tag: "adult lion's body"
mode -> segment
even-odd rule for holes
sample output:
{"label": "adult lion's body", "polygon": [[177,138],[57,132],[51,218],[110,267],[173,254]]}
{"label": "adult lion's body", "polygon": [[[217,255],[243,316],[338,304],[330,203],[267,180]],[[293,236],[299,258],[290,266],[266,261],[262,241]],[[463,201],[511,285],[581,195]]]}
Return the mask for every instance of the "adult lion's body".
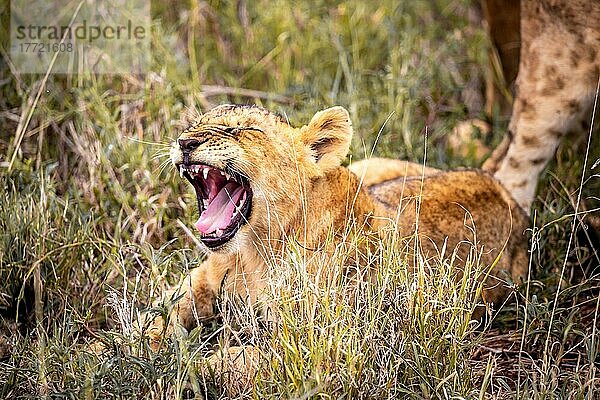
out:
{"label": "adult lion's body", "polygon": [[[291,240],[309,253],[328,254],[347,237],[349,231],[373,238],[384,239],[389,235],[398,235],[403,243],[419,244],[402,248],[415,248],[420,257],[437,258],[445,243],[449,253],[457,248],[457,263],[464,263],[475,246],[480,253],[482,263],[492,267],[483,298],[492,303],[506,298],[506,279],[518,280],[524,275],[526,267],[526,242],[522,235],[528,219],[500,184],[485,173],[475,170],[444,172],[394,160],[376,159],[360,163],[352,167],[360,176],[339,164],[348,151],[352,130],[347,112],[340,106],[317,113],[308,125],[297,129],[265,110],[255,107],[221,106],[204,115],[197,125],[185,131],[172,151],[172,161],[192,183],[196,189],[201,214],[196,226],[208,257],[202,265],[192,271],[184,296],[175,312],[178,321],[189,328],[197,323],[196,315],[201,319],[212,315],[214,300],[222,287],[255,303],[267,288],[268,269],[286,257],[286,246]],[[219,203],[219,195],[225,191],[243,215],[241,219],[236,212],[228,219],[212,213],[217,209],[229,216],[227,202]],[[416,255],[408,254],[408,261],[414,264]],[[366,240],[363,245],[369,247],[373,242]],[[423,176],[411,177],[418,170]]]}

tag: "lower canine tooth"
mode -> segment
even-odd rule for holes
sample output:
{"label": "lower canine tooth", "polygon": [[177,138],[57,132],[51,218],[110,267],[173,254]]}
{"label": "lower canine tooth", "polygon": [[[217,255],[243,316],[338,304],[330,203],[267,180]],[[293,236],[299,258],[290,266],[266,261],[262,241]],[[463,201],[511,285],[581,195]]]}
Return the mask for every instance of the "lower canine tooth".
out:
{"label": "lower canine tooth", "polygon": [[183,166],[180,166],[179,170],[180,178],[183,178],[184,176],[184,170]]}
{"label": "lower canine tooth", "polygon": [[204,209],[208,208],[209,205],[209,201],[206,199],[204,199],[203,202]]}
{"label": "lower canine tooth", "polygon": [[222,236],[223,232],[223,230],[219,229],[218,228],[215,232],[216,236],[218,237]]}

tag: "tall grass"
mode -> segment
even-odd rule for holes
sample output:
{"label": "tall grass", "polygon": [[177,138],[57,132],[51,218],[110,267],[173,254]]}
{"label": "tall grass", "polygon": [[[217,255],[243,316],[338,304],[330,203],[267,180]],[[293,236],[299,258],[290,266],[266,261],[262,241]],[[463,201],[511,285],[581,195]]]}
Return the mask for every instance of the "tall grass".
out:
{"label": "tall grass", "polygon": [[[273,296],[278,323],[270,325],[236,302],[223,299],[221,321],[167,338],[161,350],[153,353],[144,339],[133,334],[135,322],[169,286],[176,285],[202,258],[181,226],[194,221],[195,197],[168,165],[167,145],[196,114],[221,102],[258,103],[286,116],[295,125],[307,122],[316,110],[338,103],[349,109],[357,134],[352,145],[354,159],[374,154],[422,161],[427,147],[427,164],[438,167],[479,166],[479,158],[454,154],[445,146],[454,123],[474,115],[493,120],[494,132],[483,141],[496,144],[507,124],[501,116],[483,116],[476,102],[466,103],[465,89],[482,87],[489,43],[477,18],[476,6],[467,1],[361,2],[195,1],[153,4],[151,72],[144,76],[76,75],[22,75],[10,65],[3,39],[0,87],[0,397],[137,398],[185,398],[235,395],[256,398],[371,398],[594,398],[599,394],[598,363],[599,263],[581,232],[567,253],[576,190],[584,173],[583,195],[589,210],[597,206],[597,167],[583,171],[580,139],[562,146],[544,179],[534,214],[531,277],[516,294],[517,299],[488,325],[478,328],[467,320],[477,283],[454,278],[450,263],[422,267],[430,272],[411,274],[401,258],[384,243],[375,282],[359,281],[355,292],[344,293],[340,262],[330,266],[328,280],[316,281],[304,271],[302,257],[292,252],[273,278]],[[219,347],[251,345],[260,353],[261,373],[233,388],[223,375],[207,373],[205,361]],[[600,157],[600,147],[594,135],[588,166]],[[2,13],[1,37],[6,38],[7,13]],[[31,119],[20,140],[16,134],[30,114]],[[152,311],[167,314],[170,302]],[[566,274],[559,274],[566,258]]]}

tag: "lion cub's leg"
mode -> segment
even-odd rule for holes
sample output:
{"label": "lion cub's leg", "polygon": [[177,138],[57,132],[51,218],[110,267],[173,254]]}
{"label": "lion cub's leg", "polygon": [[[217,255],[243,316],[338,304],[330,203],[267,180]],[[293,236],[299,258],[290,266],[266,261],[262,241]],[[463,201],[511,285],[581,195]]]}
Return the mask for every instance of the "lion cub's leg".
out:
{"label": "lion cub's leg", "polygon": [[571,131],[581,132],[590,118],[589,112],[600,73],[600,4],[593,2],[560,0],[554,7],[541,7],[538,1],[522,1],[522,41],[520,65],[517,80],[517,91],[510,123],[510,143],[495,175],[504,185],[523,209],[528,212],[533,200],[539,175],[554,154],[561,139]]}
{"label": "lion cub's leg", "polygon": [[[212,254],[199,266],[193,269],[180,287],[172,289],[165,294],[163,298],[176,298],[183,295],[172,309],[169,320],[170,326],[166,327],[166,332],[170,332],[174,324],[178,323],[189,330],[193,328],[203,321],[214,316],[214,304],[224,278],[227,272],[235,263],[235,256]],[[160,339],[165,331],[163,317],[157,316],[147,331],[148,336],[154,341]]]}
{"label": "lion cub's leg", "polygon": [[440,171],[434,168],[426,167],[421,164],[400,160],[374,157],[352,163],[348,168],[362,180],[362,185],[366,187],[389,180],[404,177],[414,176],[431,175]]}

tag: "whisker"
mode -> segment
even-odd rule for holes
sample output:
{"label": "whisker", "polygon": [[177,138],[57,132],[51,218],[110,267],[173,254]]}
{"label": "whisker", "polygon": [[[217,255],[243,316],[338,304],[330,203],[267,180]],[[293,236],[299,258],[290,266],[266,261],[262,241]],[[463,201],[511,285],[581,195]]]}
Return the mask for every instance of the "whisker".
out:
{"label": "whisker", "polygon": [[170,147],[172,142],[154,142],[150,141],[142,140],[132,137],[127,137],[128,140],[139,143],[153,146],[164,147]]}

